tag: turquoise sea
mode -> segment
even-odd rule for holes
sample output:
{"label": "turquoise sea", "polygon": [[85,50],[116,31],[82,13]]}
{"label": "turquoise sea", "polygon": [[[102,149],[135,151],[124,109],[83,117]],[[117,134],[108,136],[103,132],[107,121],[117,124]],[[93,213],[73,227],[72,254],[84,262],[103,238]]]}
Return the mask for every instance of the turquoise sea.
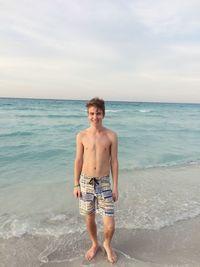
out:
{"label": "turquoise sea", "polygon": [[[35,238],[39,235],[49,240],[43,243],[34,256],[40,262],[52,261],[50,255],[57,250],[58,254],[57,260],[71,260],[75,256],[72,252],[76,242],[85,229],[82,219],[78,213],[78,203],[73,197],[73,167],[75,155],[75,138],[77,133],[88,126],[87,115],[85,105],[86,101],[25,99],[0,98],[0,235],[1,241],[27,236]],[[104,121],[105,126],[117,132],[119,139],[119,161],[120,169],[119,182],[120,199],[116,206],[116,227],[127,229],[159,229],[165,226],[174,224],[178,221],[200,215],[200,197],[199,190],[200,182],[197,176],[187,175],[199,167],[200,157],[200,121],[200,104],[180,104],[125,102],[106,101],[106,115]],[[59,254],[59,246],[63,242],[60,238],[64,233],[67,237],[65,245],[70,247],[71,253]],[[82,248],[77,248],[75,254],[82,252]],[[31,266],[40,266],[34,262]]]}

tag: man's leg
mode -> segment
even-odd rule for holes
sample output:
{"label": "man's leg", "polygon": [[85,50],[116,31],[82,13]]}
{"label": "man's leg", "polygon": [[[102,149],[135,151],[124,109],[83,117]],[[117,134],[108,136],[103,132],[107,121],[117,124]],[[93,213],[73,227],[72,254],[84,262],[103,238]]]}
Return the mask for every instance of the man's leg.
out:
{"label": "man's leg", "polygon": [[104,239],[103,246],[107,254],[108,260],[109,262],[113,263],[117,261],[117,256],[115,252],[114,251],[111,246],[111,242],[115,229],[115,224],[114,217],[112,216],[103,216],[104,228]]}
{"label": "man's leg", "polygon": [[92,260],[96,254],[97,250],[98,250],[99,246],[97,238],[97,228],[95,220],[95,213],[91,213],[93,214],[86,215],[85,219],[87,228],[90,238],[92,242],[92,244],[89,250],[86,252],[85,257],[88,260]]}

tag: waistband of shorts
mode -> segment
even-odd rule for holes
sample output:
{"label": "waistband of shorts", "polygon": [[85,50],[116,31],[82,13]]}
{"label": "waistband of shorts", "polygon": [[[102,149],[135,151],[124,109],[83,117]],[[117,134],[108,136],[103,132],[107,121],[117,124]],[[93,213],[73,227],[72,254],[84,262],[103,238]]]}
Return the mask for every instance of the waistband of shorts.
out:
{"label": "waistband of shorts", "polygon": [[109,175],[99,176],[89,176],[83,173],[81,173],[80,177],[84,178],[85,179],[90,179],[94,178],[98,180],[105,179],[107,179],[105,178],[109,179]]}

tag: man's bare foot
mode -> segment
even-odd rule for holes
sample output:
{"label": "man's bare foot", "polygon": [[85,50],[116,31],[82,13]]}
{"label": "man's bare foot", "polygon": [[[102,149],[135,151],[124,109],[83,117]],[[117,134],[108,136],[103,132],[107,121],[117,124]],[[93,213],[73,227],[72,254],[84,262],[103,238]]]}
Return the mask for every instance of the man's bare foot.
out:
{"label": "man's bare foot", "polygon": [[103,248],[104,248],[107,255],[107,258],[110,263],[114,263],[117,262],[117,256],[113,249],[110,247],[111,246],[104,243],[103,244]]}
{"label": "man's bare foot", "polygon": [[98,250],[99,246],[98,244],[96,245],[92,245],[90,249],[85,253],[85,258],[90,261],[91,260],[94,258]]}

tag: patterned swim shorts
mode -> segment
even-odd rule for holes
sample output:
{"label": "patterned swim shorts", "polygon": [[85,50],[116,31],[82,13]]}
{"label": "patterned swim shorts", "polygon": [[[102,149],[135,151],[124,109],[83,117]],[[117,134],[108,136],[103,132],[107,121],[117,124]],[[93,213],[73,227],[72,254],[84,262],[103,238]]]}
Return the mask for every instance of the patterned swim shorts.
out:
{"label": "patterned swim shorts", "polygon": [[110,180],[109,176],[97,177],[92,177],[81,174],[80,179],[81,198],[79,202],[80,214],[85,216],[93,213],[96,212],[102,215],[103,216],[114,216],[114,202],[112,197],[112,193]]}

